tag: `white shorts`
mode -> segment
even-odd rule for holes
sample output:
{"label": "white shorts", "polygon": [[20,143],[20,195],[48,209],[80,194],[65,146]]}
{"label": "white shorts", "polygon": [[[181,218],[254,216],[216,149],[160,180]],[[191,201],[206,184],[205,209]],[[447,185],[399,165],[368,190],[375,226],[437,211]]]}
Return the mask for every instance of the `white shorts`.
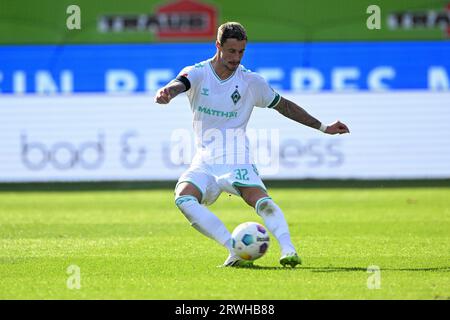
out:
{"label": "white shorts", "polygon": [[240,191],[236,188],[242,186],[261,188],[263,191],[267,192],[266,188],[260,177],[255,165],[251,164],[234,165],[214,164],[210,165],[206,164],[192,164],[190,168],[181,175],[175,188],[176,189],[181,182],[188,182],[194,185],[201,193],[201,204],[210,205],[215,202],[222,192],[226,192],[235,195],[240,196]]}

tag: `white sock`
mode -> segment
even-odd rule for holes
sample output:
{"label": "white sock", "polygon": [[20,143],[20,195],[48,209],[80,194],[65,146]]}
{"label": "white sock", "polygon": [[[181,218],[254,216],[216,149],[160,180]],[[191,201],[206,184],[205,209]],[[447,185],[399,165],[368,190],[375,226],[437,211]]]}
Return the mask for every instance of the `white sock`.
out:
{"label": "white sock", "polygon": [[221,220],[204,206],[200,204],[194,196],[185,195],[177,198],[175,202],[177,206],[189,221],[194,228],[206,236],[216,241],[231,252],[231,235]]}
{"label": "white sock", "polygon": [[282,253],[282,255],[289,254],[296,252],[296,250],[291,240],[290,235],[289,233],[282,234],[284,235],[279,236],[277,240],[279,241]]}
{"label": "white sock", "polygon": [[282,251],[282,255],[289,253],[296,252],[295,248],[291,240],[288,226],[283,213],[270,197],[265,197],[258,200],[255,206],[255,209],[258,215],[262,217],[266,226],[269,230],[275,237],[279,243]]}

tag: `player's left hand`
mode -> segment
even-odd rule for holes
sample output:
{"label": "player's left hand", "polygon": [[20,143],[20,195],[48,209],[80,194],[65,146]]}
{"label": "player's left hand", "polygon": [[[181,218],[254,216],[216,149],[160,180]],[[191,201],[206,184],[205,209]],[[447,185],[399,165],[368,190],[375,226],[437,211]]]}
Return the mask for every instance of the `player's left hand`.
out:
{"label": "player's left hand", "polygon": [[348,128],[345,124],[340,122],[341,121],[336,121],[336,122],[330,125],[328,125],[326,131],[325,129],[325,133],[334,135],[335,134],[341,134],[350,133],[349,129]]}

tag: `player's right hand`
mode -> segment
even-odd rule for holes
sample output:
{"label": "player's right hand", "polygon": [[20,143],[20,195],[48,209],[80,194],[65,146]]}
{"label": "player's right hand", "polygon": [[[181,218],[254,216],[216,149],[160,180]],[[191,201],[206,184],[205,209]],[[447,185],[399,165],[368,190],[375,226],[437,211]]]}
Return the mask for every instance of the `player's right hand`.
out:
{"label": "player's right hand", "polygon": [[161,104],[168,104],[172,98],[170,94],[169,89],[165,87],[165,88],[160,89],[157,93],[155,97],[155,102]]}

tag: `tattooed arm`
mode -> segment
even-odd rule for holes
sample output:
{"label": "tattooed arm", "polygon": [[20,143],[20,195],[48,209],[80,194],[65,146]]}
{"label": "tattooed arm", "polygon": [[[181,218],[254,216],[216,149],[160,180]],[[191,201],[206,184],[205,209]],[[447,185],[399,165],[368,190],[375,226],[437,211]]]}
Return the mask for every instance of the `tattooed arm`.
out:
{"label": "tattooed arm", "polygon": [[[291,101],[281,97],[280,102],[273,108],[284,116],[297,122],[315,129],[321,129],[321,122],[312,116],[302,108],[296,104]],[[336,134],[349,133],[349,130],[347,126],[339,121],[337,121],[330,125],[323,128],[324,132],[328,134]]]}
{"label": "tattooed arm", "polygon": [[176,80],[172,81],[164,87],[158,90],[155,97],[155,102],[161,104],[168,104],[170,101],[172,99],[182,92],[186,91],[186,87],[184,83],[180,81]]}

